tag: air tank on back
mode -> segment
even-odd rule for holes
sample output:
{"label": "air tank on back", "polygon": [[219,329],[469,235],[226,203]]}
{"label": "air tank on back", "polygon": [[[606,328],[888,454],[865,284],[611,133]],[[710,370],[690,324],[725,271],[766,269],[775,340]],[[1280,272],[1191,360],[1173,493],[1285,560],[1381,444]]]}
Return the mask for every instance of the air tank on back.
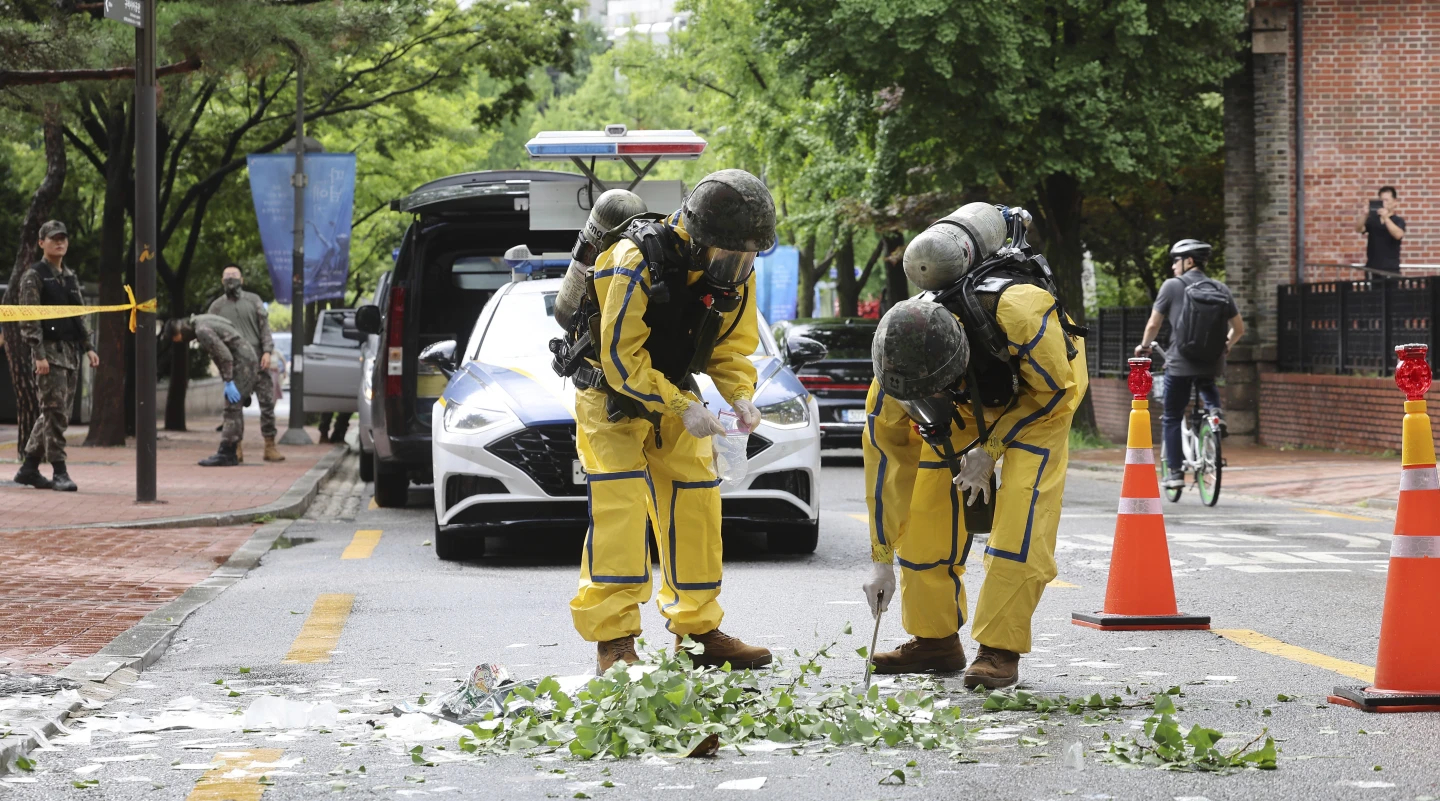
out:
{"label": "air tank on back", "polygon": [[572,317],[582,302],[586,289],[586,274],[600,254],[601,239],[610,231],[635,215],[644,213],[648,210],[644,201],[635,193],[622,189],[612,189],[603,193],[595,200],[590,214],[572,251],[572,259],[554,303],[554,319],[568,329]]}
{"label": "air tank on back", "polygon": [[950,215],[932,224],[906,247],[903,260],[904,269],[909,280],[922,290],[938,290],[950,285],[998,251],[1007,241],[1007,228],[1003,213],[994,205],[976,202],[965,205]]}

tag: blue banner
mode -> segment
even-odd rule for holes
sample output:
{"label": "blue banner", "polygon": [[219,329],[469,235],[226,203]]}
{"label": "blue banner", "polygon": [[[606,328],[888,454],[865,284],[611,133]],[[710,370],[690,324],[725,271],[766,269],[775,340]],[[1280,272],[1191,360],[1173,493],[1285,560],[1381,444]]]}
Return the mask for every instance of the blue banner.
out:
{"label": "blue banner", "polygon": [[756,258],[757,281],[757,306],[768,322],[773,323],[783,320],[795,319],[797,310],[799,259],[796,247],[783,245],[775,248],[767,254]]}
{"label": "blue banner", "polygon": [[[356,158],[353,153],[312,153],[305,156],[305,170],[309,181],[305,189],[305,299],[307,303],[329,299],[343,299],[347,280],[355,184]],[[295,156],[287,154],[248,155],[249,176],[262,245],[267,260],[275,301],[285,304],[291,304],[294,192],[291,183]]]}

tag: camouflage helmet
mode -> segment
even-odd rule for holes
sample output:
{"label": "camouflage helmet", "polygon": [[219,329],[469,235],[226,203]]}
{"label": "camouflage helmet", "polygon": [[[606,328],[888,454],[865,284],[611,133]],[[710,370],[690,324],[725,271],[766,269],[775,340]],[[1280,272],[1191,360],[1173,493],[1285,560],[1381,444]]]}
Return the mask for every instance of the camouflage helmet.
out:
{"label": "camouflage helmet", "polygon": [[760,179],[744,170],[728,169],[710,174],[700,181],[685,199],[681,211],[685,229],[695,244],[703,248],[714,248],[737,252],[759,252],[767,250],[776,243],[776,217],[774,203],[769,191]]}
{"label": "camouflage helmet", "polygon": [[883,390],[899,401],[917,400],[945,390],[955,385],[968,365],[969,345],[955,316],[943,306],[928,299],[914,298],[896,304],[881,318],[872,342],[872,358],[875,376]]}

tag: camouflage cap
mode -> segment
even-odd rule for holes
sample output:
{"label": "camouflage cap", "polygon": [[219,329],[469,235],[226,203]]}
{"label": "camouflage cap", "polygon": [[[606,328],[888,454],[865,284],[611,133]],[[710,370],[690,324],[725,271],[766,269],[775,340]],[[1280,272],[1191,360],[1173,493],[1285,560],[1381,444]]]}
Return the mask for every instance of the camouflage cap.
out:
{"label": "camouflage cap", "polygon": [[51,220],[42,224],[39,230],[39,238],[42,240],[51,238],[58,235],[68,237],[68,232],[64,223],[57,220]]}
{"label": "camouflage cap", "polygon": [[872,344],[872,357],[875,376],[884,390],[898,400],[916,400],[955,386],[969,363],[969,345],[958,321],[947,308],[928,299],[914,298],[896,304],[880,320]]}

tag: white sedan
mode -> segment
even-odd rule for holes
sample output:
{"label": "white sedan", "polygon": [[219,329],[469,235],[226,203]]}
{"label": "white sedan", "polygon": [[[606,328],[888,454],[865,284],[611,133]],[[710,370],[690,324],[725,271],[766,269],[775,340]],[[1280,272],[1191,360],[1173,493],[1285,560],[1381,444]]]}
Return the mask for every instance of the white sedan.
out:
{"label": "white sedan", "polygon": [[[552,315],[558,278],[511,283],[498,290],[485,306],[468,341],[451,350],[457,363],[432,416],[432,436],[436,553],[442,560],[482,557],[486,535],[532,535],[543,530],[583,531],[589,521],[586,479],[575,448],[574,385],[552,372],[548,341],[564,334]],[[733,486],[721,486],[725,530],[764,531],[771,552],[810,553],[818,541],[820,434],[815,401],[778,354],[767,324],[759,323],[761,343],[751,358],[758,372],[756,400],[764,419],[748,439],[748,474]],[[696,378],[712,412],[729,409],[706,376]]]}

